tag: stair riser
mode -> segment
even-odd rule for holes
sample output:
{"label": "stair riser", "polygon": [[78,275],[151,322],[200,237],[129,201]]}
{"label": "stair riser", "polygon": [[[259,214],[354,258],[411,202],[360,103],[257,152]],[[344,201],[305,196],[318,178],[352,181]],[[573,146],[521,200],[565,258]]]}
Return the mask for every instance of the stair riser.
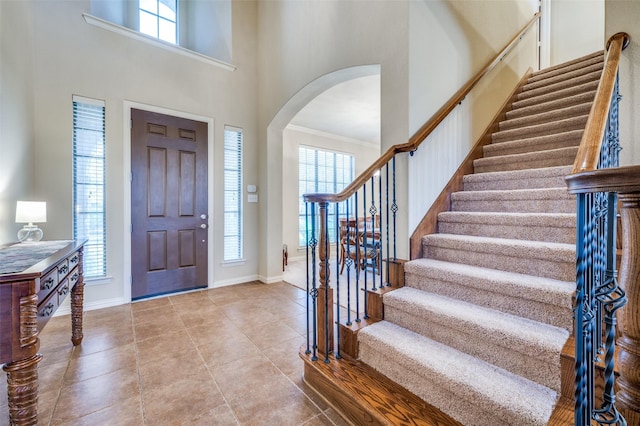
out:
{"label": "stair riser", "polygon": [[535,94],[535,92],[527,92],[527,94],[520,94],[518,100],[512,104],[512,108],[516,110],[520,108],[524,108],[546,102],[567,98],[567,97],[594,91],[597,89],[598,84],[598,80],[594,80],[582,84],[564,89],[542,94]]}
{"label": "stair riser", "polygon": [[[469,247],[465,249],[446,247],[442,247],[427,243],[423,243],[423,257],[449,262],[460,263],[518,273],[531,275],[555,279],[563,281],[569,281],[575,278],[575,261],[563,261],[560,259],[549,259],[538,255],[533,251],[529,252],[531,256],[519,257],[516,252],[509,255],[505,254],[497,258],[495,253],[480,251],[474,251],[474,247]],[[505,248],[505,253],[510,253]]]}
{"label": "stair riser", "polygon": [[535,348],[520,347],[517,352],[510,346],[500,346],[502,336],[489,336],[483,335],[472,329],[455,329],[455,323],[446,323],[440,320],[437,315],[427,311],[414,315],[406,312],[397,307],[385,305],[385,320],[410,330],[426,337],[483,360],[511,372],[560,392],[560,353],[541,353]]}
{"label": "stair riser", "polygon": [[562,213],[575,213],[576,205],[574,199],[552,199],[532,200],[524,199],[502,200],[456,200],[452,202],[452,211],[502,212],[517,213],[545,213],[549,212]]}
{"label": "stair riser", "polygon": [[576,233],[575,225],[572,227],[566,227],[530,226],[524,223],[523,224],[501,225],[497,224],[475,223],[447,222],[440,220],[438,222],[438,232],[441,233],[496,238],[510,238],[519,240],[540,241],[558,243],[571,244],[575,243]]}
{"label": "stair riser", "polygon": [[593,101],[595,93],[595,91],[592,91],[559,99],[554,101],[544,102],[527,107],[514,109],[506,113],[507,120],[516,119],[557,109],[570,107]]}
{"label": "stair riser", "polygon": [[506,120],[500,123],[499,126],[500,130],[506,130],[539,124],[548,123],[550,122],[583,115],[588,115],[590,111],[591,105],[590,103],[585,103],[574,106],[555,111],[542,113],[530,116]]}
{"label": "stair riser", "polygon": [[435,275],[405,273],[405,285],[414,288],[471,303],[544,323],[568,330],[572,330],[572,311],[570,303],[562,307],[534,300],[522,298],[509,287],[502,288],[499,283],[488,281],[481,277],[473,277],[457,278]]}
{"label": "stair riser", "polygon": [[567,136],[558,138],[551,138],[547,137],[536,139],[529,139],[521,141],[486,145],[483,149],[485,158],[527,153],[566,148],[575,147],[579,146],[583,132],[570,132]]}
{"label": "stair riser", "polygon": [[542,136],[548,136],[563,132],[567,132],[577,130],[584,130],[588,116],[583,116],[555,122],[531,126],[524,128],[513,129],[497,132],[492,135],[492,143],[499,143],[524,139]]}

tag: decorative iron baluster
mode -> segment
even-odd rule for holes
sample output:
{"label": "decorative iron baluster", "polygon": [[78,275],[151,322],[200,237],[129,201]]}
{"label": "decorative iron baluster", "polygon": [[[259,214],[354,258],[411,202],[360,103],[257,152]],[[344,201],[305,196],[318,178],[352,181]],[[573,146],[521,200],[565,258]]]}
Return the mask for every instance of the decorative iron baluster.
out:
{"label": "decorative iron baluster", "polygon": [[310,286],[309,279],[309,251],[310,247],[309,242],[310,241],[309,234],[309,203],[305,201],[305,235],[307,243],[305,252],[306,254],[306,295],[307,293],[306,302],[306,331],[307,337],[306,341],[307,345],[305,353],[307,355],[311,353],[310,344],[310,324],[309,317],[310,313],[309,306]]}
{"label": "decorative iron baluster", "polygon": [[[385,167],[386,179],[385,187],[386,197],[385,205],[386,209],[386,216],[385,214],[386,222],[385,238],[386,242],[386,251],[387,263],[389,260],[390,256],[389,225],[389,211],[390,207],[389,198],[389,163],[387,163]],[[386,285],[391,287],[390,280],[390,269],[389,264],[387,264],[386,271]],[[380,265],[385,257],[381,258]]]}
{"label": "decorative iron baluster", "polygon": [[396,200],[396,158],[395,155],[392,159],[392,164],[393,186],[393,202],[391,208],[393,215],[393,258],[395,262],[397,260],[396,241],[396,215],[398,210],[398,206]]}
{"label": "decorative iron baluster", "polygon": [[[346,229],[347,231],[344,237],[346,248],[347,249],[341,252],[343,265],[346,264],[347,268],[347,319],[346,326],[352,326],[351,315],[351,280],[350,273],[352,260],[351,257],[351,253],[349,229],[350,212],[349,209],[350,204],[347,200],[346,209],[346,215],[345,219],[346,223]],[[357,191],[355,197],[357,204]]]}
{"label": "decorative iron baluster", "polygon": [[378,286],[381,290],[384,286],[383,284],[382,261],[382,236],[376,241],[375,236],[374,238],[376,225],[378,226],[378,232],[381,232],[383,220],[382,187],[382,173],[380,169],[378,176],[378,192],[379,204],[378,202],[379,209],[378,218],[376,221],[376,216],[372,214],[372,254],[375,258],[372,259],[373,267],[373,277],[375,280],[376,269],[379,276],[379,284]]}

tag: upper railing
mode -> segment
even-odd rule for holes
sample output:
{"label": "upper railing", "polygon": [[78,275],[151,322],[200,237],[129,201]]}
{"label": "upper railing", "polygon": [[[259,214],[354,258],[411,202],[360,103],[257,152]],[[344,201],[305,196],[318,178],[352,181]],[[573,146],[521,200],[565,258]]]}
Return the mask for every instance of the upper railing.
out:
{"label": "upper railing", "polygon": [[[603,179],[596,174],[615,175],[618,168],[620,146],[618,124],[619,99],[618,70],[622,50],[628,45],[630,38],[626,33],[617,33],[609,39],[603,70],[571,175],[566,178],[570,192],[577,195],[576,280],[574,310],[575,362],[575,417],[574,422],[576,426],[605,425],[627,425],[624,409],[618,409],[614,384],[617,323],[616,312],[628,303],[624,285],[620,286],[617,279],[616,262],[616,236],[618,192],[624,197],[631,193],[640,191],[635,180],[633,188],[627,188],[617,180],[618,185],[602,186]],[[632,399],[638,389],[633,385],[620,387],[624,396],[621,401]],[[604,365],[602,389],[598,390],[598,365],[601,361]],[[624,377],[621,369],[619,383],[627,384],[634,380]],[[632,279],[628,280],[631,287],[639,285]],[[638,369],[638,362],[628,363]],[[633,327],[638,319],[632,319],[630,323]],[[627,346],[633,351],[637,351],[637,347]],[[626,221],[636,227],[633,220]],[[632,330],[630,336],[639,334]],[[632,194],[630,200],[638,197]]]}
{"label": "upper railing", "polygon": [[[324,355],[324,361],[329,363],[329,354],[334,352],[334,343],[339,342],[335,355],[338,359],[341,355],[341,326],[356,327],[364,320],[370,319],[368,296],[372,293],[396,285],[404,276],[397,272],[402,261],[396,258],[396,215],[399,209],[396,199],[396,155],[415,151],[426,138],[430,136],[481,80],[497,66],[540,18],[540,13],[536,13],[512,39],[476,74],[465,84],[405,143],[394,145],[340,192],[335,194],[319,193],[305,194],[305,223],[307,247],[307,284],[309,319],[306,351],[314,361],[318,359],[318,353]],[[334,309],[334,291],[329,282],[335,283],[336,295],[344,309]],[[336,254],[332,259],[331,246],[335,246]],[[342,322],[340,315],[346,316]]]}

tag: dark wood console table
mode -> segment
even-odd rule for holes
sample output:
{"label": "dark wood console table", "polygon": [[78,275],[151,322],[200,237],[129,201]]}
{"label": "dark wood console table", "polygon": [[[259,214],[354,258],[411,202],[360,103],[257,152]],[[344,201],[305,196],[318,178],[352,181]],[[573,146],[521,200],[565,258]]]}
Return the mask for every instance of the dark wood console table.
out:
{"label": "dark wood console table", "polygon": [[42,355],[38,353],[40,344],[38,334],[53,315],[66,296],[71,292],[72,343],[77,346],[82,341],[83,279],[82,257],[84,241],[44,241],[35,243],[19,243],[0,246],[0,365],[4,364],[3,369],[7,374],[9,419],[10,425],[37,425],[38,374],[37,367]]}

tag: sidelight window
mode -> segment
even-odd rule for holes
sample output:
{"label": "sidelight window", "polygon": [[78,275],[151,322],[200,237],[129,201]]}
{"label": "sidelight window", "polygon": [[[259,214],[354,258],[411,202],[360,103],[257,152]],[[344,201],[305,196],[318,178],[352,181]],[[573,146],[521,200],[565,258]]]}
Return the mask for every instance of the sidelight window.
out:
{"label": "sidelight window", "polygon": [[105,105],[104,101],[84,98],[73,96],[73,239],[88,239],[84,249],[84,274],[86,278],[106,276],[106,225],[105,202]]}
{"label": "sidelight window", "polygon": [[241,260],[243,255],[242,180],[242,152],[243,136],[242,129],[225,126],[224,135],[224,261],[234,261]]}

